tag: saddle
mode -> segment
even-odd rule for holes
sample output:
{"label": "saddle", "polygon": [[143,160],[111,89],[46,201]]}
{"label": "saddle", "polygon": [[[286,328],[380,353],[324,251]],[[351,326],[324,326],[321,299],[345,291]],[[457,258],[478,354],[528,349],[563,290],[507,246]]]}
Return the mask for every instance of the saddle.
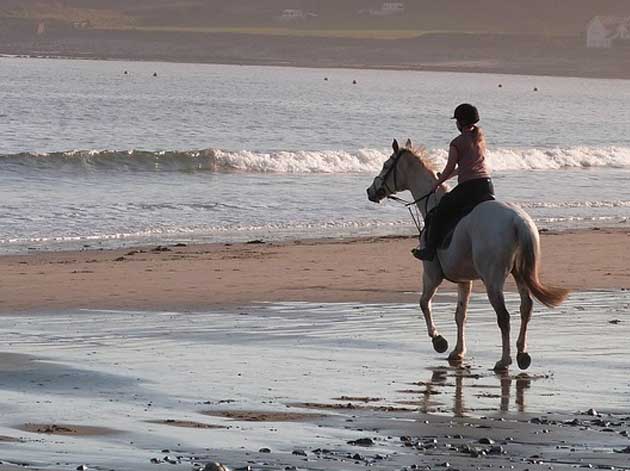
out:
{"label": "saddle", "polygon": [[[447,249],[450,245],[455,230],[459,222],[466,216],[479,204],[486,201],[496,200],[495,195],[489,194],[478,200],[460,208],[457,212],[442,220],[441,229],[438,234],[431,234],[431,236],[435,235],[437,243],[436,247],[442,250]],[[432,215],[433,211],[431,211],[427,218],[426,231],[436,231],[436,224],[433,224],[437,214]]]}

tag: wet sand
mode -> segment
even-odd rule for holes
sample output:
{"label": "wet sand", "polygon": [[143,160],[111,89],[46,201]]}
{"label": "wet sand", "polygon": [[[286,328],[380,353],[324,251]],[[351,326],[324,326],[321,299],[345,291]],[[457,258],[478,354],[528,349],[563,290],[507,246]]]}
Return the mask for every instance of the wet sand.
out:
{"label": "wet sand", "polygon": [[[536,306],[530,332],[531,369],[496,375],[491,369],[501,350],[495,317],[482,294],[473,294],[468,325],[469,352],[463,366],[448,366],[446,355],[433,352],[415,304],[306,303],[302,302],[265,303],[192,312],[172,311],[69,310],[61,313],[4,315],[0,329],[5,353],[0,353],[0,436],[1,470],[20,464],[22,469],[76,469],[81,465],[97,469],[155,469],[156,464],[198,468],[210,462],[221,462],[233,469],[275,470],[280,469],[326,470],[375,468],[380,470],[443,469],[573,469],[579,467],[630,469],[630,382],[627,375],[630,292],[613,290],[575,293],[555,312]],[[434,302],[436,321],[448,341],[454,342],[454,294],[445,294]],[[517,311],[518,295],[507,294],[508,308]]]}
{"label": "wet sand", "polygon": [[[491,369],[500,354],[500,339],[495,316],[483,293],[473,293],[468,318],[468,353],[462,366],[449,366],[445,354],[434,353],[416,304],[420,266],[407,252],[415,244],[412,238],[396,238],[197,246],[31,254],[0,257],[3,267],[0,366],[0,470],[29,469],[155,469],[156,465],[182,465],[196,470],[211,462],[221,462],[233,469],[272,470],[402,469],[575,469],[630,469],[630,383],[627,372],[630,330],[627,230],[592,230],[542,235],[545,281],[575,289],[565,304],[553,311],[537,305],[530,328],[531,369],[496,375]],[[456,293],[447,288],[433,303],[437,327],[454,346]],[[507,305],[513,316],[513,343],[518,325],[518,294],[507,293]]]}
{"label": "wet sand", "polygon": [[[61,311],[74,308],[105,309],[193,310],[219,306],[236,306],[262,301],[367,302],[416,302],[420,285],[421,264],[409,254],[416,242],[412,236],[348,240],[330,240],[275,243],[225,244],[136,248],[112,251],[91,249],[72,252],[34,252],[26,255],[0,256],[0,269],[3,274],[0,286],[0,313]],[[577,290],[596,289],[630,289],[630,253],[627,249],[630,235],[626,228],[542,233],[542,277],[545,282]],[[449,291],[453,286],[446,282],[442,288]],[[515,289],[510,281],[508,289]]]}

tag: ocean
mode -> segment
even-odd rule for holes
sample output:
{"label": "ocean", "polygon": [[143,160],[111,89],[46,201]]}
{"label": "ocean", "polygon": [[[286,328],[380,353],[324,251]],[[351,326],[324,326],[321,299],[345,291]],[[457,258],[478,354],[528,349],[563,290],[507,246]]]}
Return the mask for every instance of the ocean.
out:
{"label": "ocean", "polygon": [[630,225],[630,138],[627,121],[630,81],[434,72],[294,68],[135,62],[63,60],[2,57],[0,61],[0,252],[116,247],[181,242],[225,242],[413,234],[416,230],[405,208],[392,202],[376,205],[367,200],[365,190],[390,154],[392,138],[424,146],[433,158],[444,164],[449,141],[458,134],[449,116],[459,102],[473,102],[481,111],[498,198],[524,206],[541,228],[558,229]]}

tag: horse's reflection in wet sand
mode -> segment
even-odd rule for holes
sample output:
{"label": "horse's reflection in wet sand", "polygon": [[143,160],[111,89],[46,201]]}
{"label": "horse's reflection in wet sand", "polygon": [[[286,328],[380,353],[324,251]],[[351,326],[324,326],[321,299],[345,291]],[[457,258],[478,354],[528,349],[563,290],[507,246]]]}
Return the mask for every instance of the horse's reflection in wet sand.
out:
{"label": "horse's reflection in wet sand", "polygon": [[[536,378],[523,373],[516,375],[510,375],[506,370],[495,374],[484,375],[472,372],[470,368],[463,367],[438,367],[430,368],[431,376],[429,381],[421,381],[414,384],[426,387],[420,392],[421,396],[418,404],[422,413],[452,412],[455,417],[463,417],[470,413],[498,411],[509,412],[512,396],[512,383],[515,383],[515,395],[514,399],[515,411],[521,413],[526,412],[525,391],[531,387],[532,380]],[[466,406],[466,388],[470,390],[480,390],[480,394],[471,395],[481,400],[477,406]],[[493,408],[485,405],[481,399],[499,398],[498,408]],[[453,405],[450,409],[444,401],[436,400],[436,397],[443,397],[453,394]],[[495,378],[499,381],[499,385],[481,384],[477,380]],[[500,394],[487,393],[483,390],[500,389]]]}

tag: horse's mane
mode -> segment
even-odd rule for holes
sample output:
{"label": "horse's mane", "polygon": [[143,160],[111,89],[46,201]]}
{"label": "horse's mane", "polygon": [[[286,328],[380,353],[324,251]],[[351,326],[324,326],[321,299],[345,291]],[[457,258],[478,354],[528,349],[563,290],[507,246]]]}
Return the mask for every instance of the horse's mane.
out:
{"label": "horse's mane", "polygon": [[432,158],[430,156],[428,152],[424,146],[412,146],[410,147],[404,147],[408,152],[418,160],[422,167],[429,171],[434,175],[440,171],[439,163]]}

